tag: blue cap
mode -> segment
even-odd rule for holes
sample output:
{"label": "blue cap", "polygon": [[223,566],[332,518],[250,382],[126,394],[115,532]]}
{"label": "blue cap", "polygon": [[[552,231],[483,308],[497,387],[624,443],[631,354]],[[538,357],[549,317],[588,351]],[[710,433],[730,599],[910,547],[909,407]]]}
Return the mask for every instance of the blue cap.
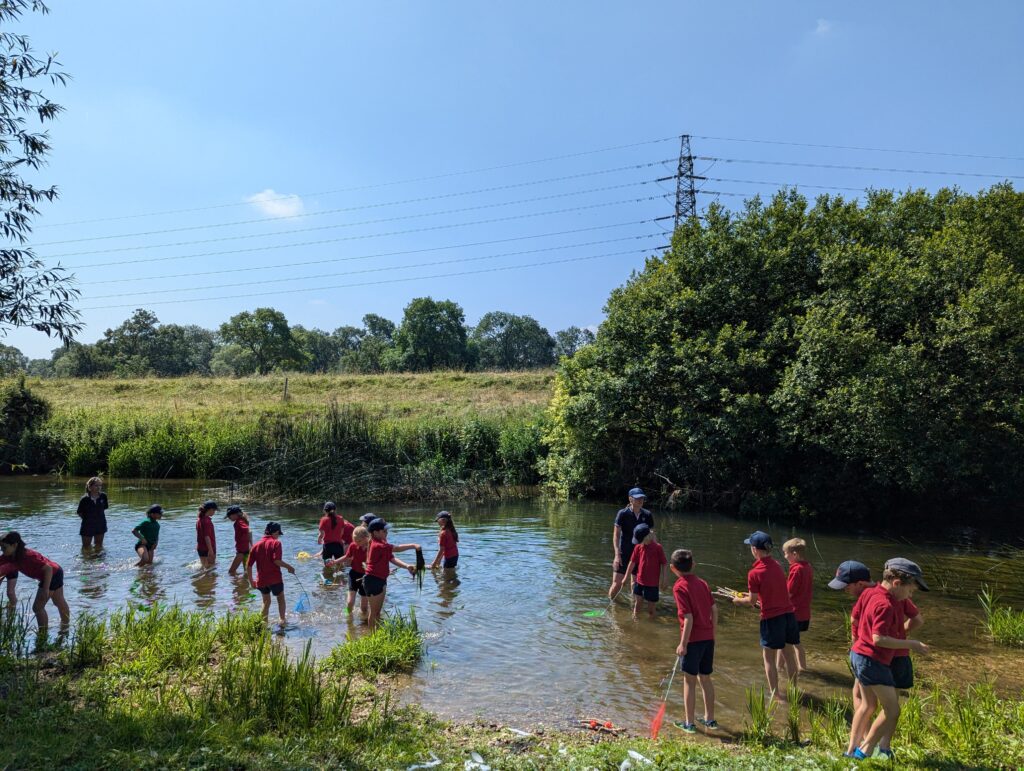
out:
{"label": "blue cap", "polygon": [[863,581],[870,581],[870,569],[860,561],[850,561],[845,561],[838,566],[833,580],[828,583],[828,587],[832,589],[839,590],[845,589],[847,585]]}
{"label": "blue cap", "polygon": [[242,508],[238,505],[232,505],[226,510],[225,519],[235,514],[242,514]]}
{"label": "blue cap", "polygon": [[158,504],[153,504],[155,505],[150,506],[147,511],[147,515],[156,514],[162,514],[163,512],[162,506]]}
{"label": "blue cap", "polygon": [[218,506],[216,502],[212,500],[207,500],[201,505],[201,510],[205,511],[210,509],[217,510]]}
{"label": "blue cap", "polygon": [[638,487],[635,487],[630,490],[628,494],[630,498],[646,498],[646,496],[642,489]]}
{"label": "blue cap", "polygon": [[885,570],[893,569],[898,570],[911,576],[917,584],[919,588],[925,591],[931,591],[923,578],[923,574],[921,568],[914,562],[906,558],[898,557],[887,561],[884,566]]}
{"label": "blue cap", "polygon": [[444,510],[445,511],[441,511],[436,515],[435,520],[438,521],[442,519],[451,519],[452,515],[448,511]]}
{"label": "blue cap", "polygon": [[376,514],[372,513],[366,513],[360,517],[360,521],[365,525],[369,525],[373,520],[378,518]]}
{"label": "blue cap", "polygon": [[633,534],[632,543],[635,545],[639,545],[650,534],[651,530],[650,526],[644,523],[640,523],[635,528]]}
{"label": "blue cap", "polygon": [[382,530],[386,531],[390,528],[383,518],[378,517],[371,520],[367,526],[368,531],[372,533],[373,532]]}
{"label": "blue cap", "polygon": [[275,522],[269,522],[265,528],[265,534],[269,535],[276,534],[281,534],[282,530],[281,525]]}
{"label": "blue cap", "polygon": [[328,501],[324,503],[323,508],[324,511],[331,511],[336,510],[336,505],[333,501]]}
{"label": "blue cap", "polygon": [[763,531],[756,531],[744,540],[744,544],[763,550],[770,550],[773,544],[771,536]]}

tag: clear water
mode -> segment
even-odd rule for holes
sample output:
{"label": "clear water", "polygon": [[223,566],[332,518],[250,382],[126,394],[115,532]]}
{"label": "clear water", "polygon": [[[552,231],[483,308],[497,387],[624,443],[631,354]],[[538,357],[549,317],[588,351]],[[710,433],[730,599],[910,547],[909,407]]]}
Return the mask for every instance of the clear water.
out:
{"label": "clear water", "polygon": [[[610,609],[605,595],[611,578],[612,528],[616,506],[589,503],[559,504],[534,502],[452,507],[461,538],[457,585],[428,572],[421,591],[410,575],[395,575],[389,583],[387,606],[407,613],[413,607],[429,646],[424,661],[412,676],[401,681],[403,697],[441,715],[460,719],[481,717],[519,727],[569,726],[582,717],[598,717],[639,731],[647,725],[664,692],[662,682],[672,668],[679,631],[671,597],[663,595],[657,618],[632,621],[625,591]],[[201,573],[195,552],[195,510],[207,496],[228,503],[231,491],[194,482],[113,483],[107,490],[111,505],[105,548],[100,555],[82,556],[75,510],[84,482],[41,477],[0,479],[0,528],[19,530],[29,545],[63,565],[71,611],[108,611],[131,603],[174,602],[219,613],[242,607],[259,609],[259,599],[243,580],[226,574],[234,550],[230,522],[215,517],[220,551],[217,571]],[[977,681],[999,671],[999,688],[1018,689],[1024,686],[1023,656],[993,647],[980,633],[977,591],[986,582],[1019,607],[1024,601],[1021,562],[1010,550],[992,547],[968,530],[942,542],[918,544],[860,533],[840,533],[776,527],[773,532],[777,544],[794,534],[806,538],[817,577],[811,629],[804,639],[813,673],[801,683],[810,694],[823,698],[849,688],[842,617],[851,600],[824,587],[840,560],[861,559],[877,572],[888,557],[905,556],[920,561],[936,590],[917,596],[926,622],[919,636],[934,647],[934,656],[917,662],[919,674]],[[318,559],[295,560],[298,551],[316,552],[317,507],[247,506],[256,534],[271,519],[282,523],[285,557],[298,567],[297,578],[285,575],[289,609],[296,607],[300,581],[312,597],[313,612],[289,614],[294,624],[283,637],[295,649],[310,641],[321,655],[365,627],[344,617],[345,587],[339,583],[324,585]],[[711,584],[743,588],[750,558],[742,538],[766,524],[710,514],[655,514],[658,536],[668,552],[682,545],[695,551],[698,573]],[[763,684],[757,612],[722,603],[716,657],[719,720],[729,732],[744,727],[744,688]],[[392,522],[391,543],[422,543],[428,564],[436,552],[435,509],[418,506],[342,507],[340,513],[352,520],[371,509]],[[131,531],[151,503],[162,503],[165,511],[155,566],[136,569]],[[682,685],[676,680],[668,716],[677,717]],[[18,598],[29,601],[35,583],[22,579]]]}

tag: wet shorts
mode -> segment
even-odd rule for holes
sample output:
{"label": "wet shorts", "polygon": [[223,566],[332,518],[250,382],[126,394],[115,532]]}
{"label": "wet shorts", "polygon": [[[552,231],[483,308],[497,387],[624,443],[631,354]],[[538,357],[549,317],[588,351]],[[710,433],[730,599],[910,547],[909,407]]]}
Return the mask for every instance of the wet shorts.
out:
{"label": "wet shorts", "polygon": [[778,650],[783,648],[787,645],[797,645],[800,641],[799,627],[794,614],[791,612],[760,621],[761,647]]}
{"label": "wet shorts", "polygon": [[250,552],[247,550],[244,551],[236,550],[236,556],[243,556],[247,558],[248,558]]}
{"label": "wet shorts", "polygon": [[[627,566],[629,563],[631,554],[625,554],[620,553],[619,562],[619,566],[613,571],[620,574],[625,574]],[[632,573],[635,577],[637,573],[638,567],[635,563]]]}
{"label": "wet shorts", "polygon": [[337,558],[344,556],[345,551],[345,547],[342,543],[333,542],[329,543],[324,543],[322,546],[322,557],[324,561]]}
{"label": "wet shorts", "polygon": [[266,595],[272,594],[276,597],[282,594],[284,590],[284,586],[283,582],[281,582],[265,587],[258,587],[258,590],[261,594]]}
{"label": "wet shorts", "polygon": [[637,582],[633,587],[633,594],[641,597],[645,600],[651,602],[657,602],[659,599],[659,588],[656,586],[644,586]]}
{"label": "wet shorts", "polygon": [[361,596],[367,596],[363,586],[364,573],[350,570],[348,576],[348,587],[349,591],[355,591]]}
{"label": "wet shorts", "polygon": [[371,597],[382,593],[386,590],[387,580],[367,574],[365,574],[362,582],[365,596]]}
{"label": "wet shorts", "polygon": [[443,559],[442,567],[445,569],[455,569],[458,563],[459,555],[455,555],[454,557],[446,558]]}
{"label": "wet shorts", "polygon": [[52,574],[49,589],[49,591],[55,591],[62,588],[64,584],[64,572],[62,568],[57,568]]}
{"label": "wet shorts", "polygon": [[914,682],[913,673],[913,666],[910,656],[895,656],[891,662],[890,666],[895,688],[903,690],[908,690],[913,687]]}
{"label": "wet shorts", "polygon": [[798,621],[798,631],[802,633],[809,630],[810,620],[803,621]]}
{"label": "wet shorts", "polygon": [[138,541],[134,547],[136,550],[140,548],[144,548],[150,551],[155,550],[157,543],[149,544],[145,542]]}
{"label": "wet shorts", "polygon": [[679,657],[679,669],[688,675],[711,675],[713,671],[714,647],[714,639],[688,643],[686,655]]}
{"label": "wet shorts", "polygon": [[850,663],[856,680],[864,686],[887,686],[894,687],[893,673],[890,667],[867,656],[851,651],[850,656]]}
{"label": "wet shorts", "polygon": [[19,576],[19,571],[14,571],[3,576],[0,576],[0,581],[4,578],[8,578],[8,581],[12,581],[16,580]]}
{"label": "wet shorts", "polygon": [[198,550],[197,548],[197,553],[199,557],[204,558],[208,556],[210,551],[206,550]]}

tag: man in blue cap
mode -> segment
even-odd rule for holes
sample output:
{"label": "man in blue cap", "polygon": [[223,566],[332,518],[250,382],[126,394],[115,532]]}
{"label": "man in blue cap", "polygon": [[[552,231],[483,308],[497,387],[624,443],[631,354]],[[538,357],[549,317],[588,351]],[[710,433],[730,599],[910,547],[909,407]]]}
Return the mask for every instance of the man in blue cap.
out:
{"label": "man in blue cap", "polygon": [[[621,589],[626,577],[626,569],[630,562],[634,546],[633,535],[638,524],[646,524],[653,534],[655,524],[651,512],[644,508],[646,497],[642,489],[634,486],[628,493],[629,499],[628,506],[617,512],[613,532],[613,581],[608,593],[609,599],[614,599]],[[652,540],[658,542],[656,536]]]}

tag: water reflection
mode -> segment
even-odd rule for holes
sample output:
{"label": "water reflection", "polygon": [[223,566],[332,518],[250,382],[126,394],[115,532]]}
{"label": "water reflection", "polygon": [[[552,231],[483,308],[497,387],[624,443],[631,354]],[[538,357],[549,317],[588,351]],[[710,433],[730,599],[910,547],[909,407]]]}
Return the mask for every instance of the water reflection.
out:
{"label": "water reflection", "polygon": [[192,576],[191,581],[196,597],[195,603],[198,608],[213,608],[216,600],[215,594],[217,573],[215,568],[199,569]]}

